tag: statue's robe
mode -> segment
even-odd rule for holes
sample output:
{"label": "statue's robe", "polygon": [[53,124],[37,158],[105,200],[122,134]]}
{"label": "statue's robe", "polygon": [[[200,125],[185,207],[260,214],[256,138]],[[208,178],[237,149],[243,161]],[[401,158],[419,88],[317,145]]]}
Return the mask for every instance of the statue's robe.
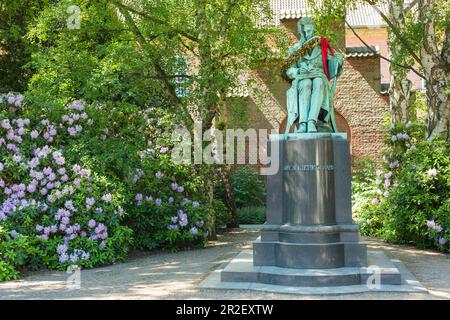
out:
{"label": "statue's robe", "polygon": [[[287,69],[286,74],[289,79],[293,79],[291,87],[287,92],[287,103],[288,121],[286,131],[287,134],[292,124],[299,116],[299,92],[298,87],[301,80],[306,79],[313,79],[318,78],[322,79],[323,83],[322,89],[323,91],[321,95],[322,99],[320,108],[327,112],[323,113],[328,115],[330,111],[330,91],[329,82],[324,72],[321,47],[317,44],[310,52],[306,54],[295,63],[293,64]],[[302,64],[308,64],[312,70],[298,74],[298,72]],[[289,51],[289,56],[296,52],[301,46],[300,42],[297,42]],[[328,60],[330,60],[332,56],[330,51],[328,49]],[[304,119],[308,120],[307,117],[309,115],[304,115]],[[307,110],[310,110],[310,105],[308,105]]]}

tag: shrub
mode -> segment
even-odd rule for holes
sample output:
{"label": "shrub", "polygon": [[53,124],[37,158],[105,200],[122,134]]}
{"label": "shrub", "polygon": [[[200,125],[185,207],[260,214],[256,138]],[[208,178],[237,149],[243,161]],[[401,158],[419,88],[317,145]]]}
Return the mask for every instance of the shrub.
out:
{"label": "shrub", "polygon": [[355,159],[353,164],[352,177],[352,181],[358,184],[363,184],[367,185],[372,183],[375,178],[375,173],[377,166],[377,162],[372,159],[360,158],[362,159]]}
{"label": "shrub", "polygon": [[[266,194],[265,185],[264,181],[260,178],[256,170],[249,166],[241,166],[232,174],[232,184],[235,197],[236,206],[239,208],[247,206],[261,206],[265,204],[265,198]],[[224,201],[224,187],[220,184],[216,189],[216,196]]]}
{"label": "shrub", "polygon": [[356,210],[356,215],[361,225],[361,232],[367,235],[380,236],[389,241],[401,243],[411,242],[421,247],[433,247],[443,251],[449,251],[450,231],[450,143],[442,139],[436,139],[432,141],[422,140],[419,132],[423,132],[421,127],[417,125],[401,125],[391,129],[388,143],[390,147],[385,154],[385,170],[377,173],[376,179],[372,186],[371,198]]}
{"label": "shrub", "polygon": [[[69,136],[80,134],[84,124],[89,125],[91,120],[84,110],[84,106],[79,102],[69,105],[64,116],[80,123],[68,128],[64,122],[53,122],[43,116],[31,118],[20,118],[20,114],[26,114],[28,110],[22,110],[23,96],[10,94],[2,98],[0,152],[1,156],[0,171],[0,187],[2,191],[0,198],[0,224],[7,234],[2,245],[3,256],[17,268],[25,266],[34,269],[44,267],[55,269],[63,269],[72,264],[88,267],[107,264],[126,257],[131,238],[131,229],[121,225],[124,201],[123,190],[120,184],[109,182],[106,178],[75,162],[65,155],[71,153],[63,147]],[[15,257],[10,255],[15,251]]]}
{"label": "shrub", "polygon": [[220,200],[218,199],[213,199],[210,210],[215,218],[215,226],[219,228],[221,228],[231,222],[231,216],[229,211],[225,204]]}
{"label": "shrub", "polygon": [[239,223],[242,224],[261,224],[265,223],[266,219],[266,208],[264,207],[242,207],[237,210],[237,214]]}
{"label": "shrub", "polygon": [[265,197],[266,195],[265,184],[260,178],[257,172],[254,168],[247,166],[240,167],[234,174],[232,181],[235,194],[236,203],[237,207],[252,206],[259,206],[265,204]]}
{"label": "shrub", "polygon": [[375,177],[375,172],[377,164],[374,160],[370,159],[356,159],[353,165],[352,178],[352,196],[353,212],[359,212],[363,206],[365,206],[368,201],[372,199],[375,188],[373,184]]}
{"label": "shrub", "polygon": [[[205,230],[205,223],[207,215],[207,209],[204,198],[198,197],[195,201],[195,193],[192,192],[192,187],[188,184],[182,185],[173,173],[177,173],[177,170],[166,170],[172,174],[168,175],[160,171],[148,176],[153,176],[153,179],[144,183],[146,187],[134,196],[135,205],[129,208],[130,215],[126,222],[136,231],[136,247],[142,249],[151,249],[159,247],[184,248],[192,246],[196,247],[205,245],[207,234]],[[194,195],[194,200],[189,196]]]}
{"label": "shrub", "polygon": [[75,101],[66,106],[54,105],[50,106],[24,105],[24,96],[11,93],[0,97],[0,226],[3,230],[0,252],[0,266],[5,272],[4,279],[15,278],[19,270],[44,268],[64,269],[73,264],[89,268],[112,263],[125,258],[133,241],[133,230],[135,239],[134,246],[140,248],[169,247],[173,248],[204,245],[207,234],[204,229],[208,209],[201,192],[202,180],[199,168],[175,165],[170,162],[168,141],[170,133],[167,129],[169,116],[162,111],[142,109],[127,103],[86,105],[80,101]]}

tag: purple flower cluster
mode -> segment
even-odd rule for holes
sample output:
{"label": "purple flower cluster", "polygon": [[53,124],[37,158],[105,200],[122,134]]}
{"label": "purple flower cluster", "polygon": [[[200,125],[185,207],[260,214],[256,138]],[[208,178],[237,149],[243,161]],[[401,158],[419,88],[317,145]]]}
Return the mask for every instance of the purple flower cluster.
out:
{"label": "purple flower cluster", "polygon": [[24,96],[21,94],[17,94],[17,95],[11,92],[5,95],[0,95],[0,105],[4,103],[6,103],[8,106],[10,112],[13,112],[22,107],[24,102]]}
{"label": "purple flower cluster", "polygon": [[433,229],[437,231],[437,232],[441,232],[443,230],[442,226],[438,225],[434,220],[427,220],[427,226],[429,229]]}
{"label": "purple flower cluster", "polygon": [[62,116],[62,122],[68,125],[67,130],[70,136],[75,136],[83,131],[83,126],[79,123],[84,120],[89,125],[93,124],[92,118],[91,120],[85,111],[84,113],[84,106],[83,101],[77,100],[68,105],[68,110],[75,111],[67,115]]}
{"label": "purple flower cluster", "polygon": [[96,240],[98,239],[105,240],[107,237],[108,239],[108,230],[106,226],[104,224],[100,223],[95,227],[94,232],[94,234],[90,236],[91,241],[92,240]]}
{"label": "purple flower cluster", "polygon": [[391,139],[392,142],[401,141],[406,141],[410,140],[410,138],[408,134],[406,133],[399,133],[397,134],[392,136]]}
{"label": "purple flower cluster", "polygon": [[[392,184],[391,179],[393,175],[394,174],[390,171],[388,172],[383,175],[381,170],[377,170],[376,174],[377,178],[374,183],[380,188],[376,190],[377,195],[387,197],[389,194],[389,188],[391,188],[391,186],[398,187],[398,183],[396,183]],[[400,162],[396,161],[390,164],[390,168],[393,169],[397,167],[398,167],[399,163]],[[376,205],[382,200],[378,198],[373,198],[371,202],[372,202],[373,205]],[[384,192],[381,185],[383,184],[383,177],[384,179]]]}
{"label": "purple flower cluster", "polygon": [[[41,125],[43,128],[41,129],[42,133],[42,137],[46,140],[47,143],[52,143],[54,140],[54,138],[57,134],[56,124],[52,123],[47,119],[45,119],[41,121]],[[39,131],[35,129],[31,131],[30,135],[31,139],[37,139],[40,135]]]}
{"label": "purple flower cluster", "polygon": [[[75,249],[69,253],[71,241],[79,237],[84,237],[93,241],[99,241],[100,248],[106,246],[105,240],[108,236],[108,227],[91,219],[85,227],[75,222],[74,215],[80,210],[85,213],[85,208],[79,208],[75,202],[74,192],[85,192],[80,188],[84,183],[88,185],[93,182],[91,171],[76,164],[72,166],[68,165],[62,151],[51,145],[58,133],[59,124],[51,123],[47,118],[37,122],[32,128],[30,119],[15,118],[11,119],[0,119],[0,153],[2,161],[0,163],[0,223],[16,217],[18,213],[28,208],[32,208],[34,212],[46,213],[52,221],[41,222],[36,224],[34,230],[36,238],[46,241],[53,237],[62,237],[64,243],[58,247],[59,262],[63,263],[69,260],[75,264],[78,259],[86,260],[90,258],[90,254],[82,250]],[[89,119],[84,110],[83,102],[75,101],[68,108],[73,113],[63,116],[62,122],[74,127],[79,132],[76,122]],[[19,95],[8,94],[0,97],[0,107],[3,102],[14,107],[8,111],[13,112],[23,104],[23,96]],[[95,196],[85,197],[85,205],[88,210],[96,204]],[[100,198],[107,203],[112,202],[112,195],[108,193]],[[40,146],[28,151],[29,144],[25,144],[24,140]],[[13,174],[17,172],[20,166],[20,172],[27,173],[16,179]],[[20,235],[15,229],[10,232],[12,239]],[[103,208],[97,207],[94,212],[103,213]],[[92,188],[88,187],[82,189],[92,193]]]}
{"label": "purple flower cluster", "polygon": [[13,238],[13,239],[19,236],[20,235],[16,230],[12,230],[10,233],[11,238]]}
{"label": "purple flower cluster", "polygon": [[75,264],[80,260],[78,259],[84,260],[88,260],[90,257],[90,253],[85,251],[81,249],[74,249],[71,254],[68,252],[69,248],[69,244],[66,243],[58,245],[57,249],[57,253],[59,257],[59,262],[61,263],[65,263],[69,261],[74,264]]}
{"label": "purple flower cluster", "polygon": [[135,174],[133,176],[132,180],[134,184],[140,179],[144,176],[144,174],[143,170],[139,169],[136,169]]}
{"label": "purple flower cluster", "polygon": [[182,227],[186,226],[188,223],[188,217],[186,213],[182,210],[178,210],[178,213],[177,213],[179,220],[179,225]]}
{"label": "purple flower cluster", "polygon": [[94,207],[95,201],[95,199],[91,197],[86,198],[86,201],[85,201],[87,209],[90,209],[93,205]]}
{"label": "purple flower cluster", "polygon": [[[193,208],[198,208],[200,205],[198,201],[192,201],[186,197],[181,200],[178,204],[175,201],[175,197],[178,197],[178,194],[185,192],[185,188],[177,183],[177,182],[173,181],[170,184],[170,189],[174,192],[174,196],[169,196],[167,199],[167,203],[173,206],[177,206],[184,207],[186,204],[191,203]],[[189,224],[189,221],[187,213],[184,210],[180,209],[177,211],[177,215],[171,217],[170,222],[171,222],[168,226],[168,230],[179,230],[183,228],[187,228]],[[134,198],[135,202],[138,206],[142,205],[144,200],[149,202],[153,201],[155,205],[160,206],[163,204],[163,199],[159,197],[154,199],[153,196],[145,196],[141,193],[137,193]],[[193,235],[199,233],[198,228],[202,228],[204,225],[204,221],[199,221],[196,226],[190,228],[189,230]],[[166,175],[159,170],[155,175],[156,178],[161,178]]]}
{"label": "purple flower cluster", "polygon": [[438,172],[435,168],[431,168],[433,169],[429,169],[427,172],[427,173],[430,177],[434,177],[433,178],[437,176]]}
{"label": "purple flower cluster", "polygon": [[40,225],[36,225],[36,232],[42,234],[37,234],[36,237],[45,241],[47,241],[48,240],[50,235],[55,234],[58,232],[58,225],[54,224],[55,225],[47,226],[45,227]]}
{"label": "purple flower cluster", "polygon": [[142,194],[138,193],[137,195],[136,193],[135,200],[138,206],[140,206],[142,204],[143,196]]}
{"label": "purple flower cluster", "polygon": [[[428,228],[434,230],[438,233],[440,233],[444,230],[442,226],[438,224],[433,220],[427,220],[426,224]],[[444,237],[439,237],[437,241],[438,241],[439,244],[443,246],[444,245],[448,242],[447,241]]]}
{"label": "purple flower cluster", "polygon": [[102,200],[107,203],[110,203],[112,200],[112,195],[110,194],[106,194],[102,196]]}
{"label": "purple flower cluster", "polygon": [[391,170],[392,169],[397,168],[399,165],[399,161],[398,160],[391,163],[390,164],[389,166]]}

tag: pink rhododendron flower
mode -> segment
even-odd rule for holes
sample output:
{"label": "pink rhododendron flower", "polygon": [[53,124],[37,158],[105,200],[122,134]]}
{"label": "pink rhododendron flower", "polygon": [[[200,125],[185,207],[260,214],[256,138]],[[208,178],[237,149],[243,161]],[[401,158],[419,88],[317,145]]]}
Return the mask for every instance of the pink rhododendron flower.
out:
{"label": "pink rhododendron flower", "polygon": [[438,173],[436,169],[434,167],[433,169],[429,169],[427,173],[428,173],[428,175],[432,177],[436,177]]}
{"label": "pink rhododendron flower", "polygon": [[31,184],[27,186],[27,191],[30,193],[34,193],[36,190],[36,186],[33,184]]}
{"label": "pink rhododendron flower", "polygon": [[86,205],[91,206],[93,206],[95,203],[95,199],[93,198],[86,198]]}
{"label": "pink rhododendron flower", "polygon": [[75,136],[77,133],[76,129],[73,127],[69,127],[67,130],[70,136]]}
{"label": "pink rhododendron flower", "polygon": [[102,200],[109,203],[110,202],[112,201],[112,195],[110,194],[106,194],[102,196]]}

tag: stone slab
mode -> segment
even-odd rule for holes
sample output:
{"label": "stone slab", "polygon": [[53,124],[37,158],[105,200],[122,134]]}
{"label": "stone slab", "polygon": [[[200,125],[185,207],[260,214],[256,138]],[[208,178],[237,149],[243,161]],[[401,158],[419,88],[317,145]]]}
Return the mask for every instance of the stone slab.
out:
{"label": "stone slab", "polygon": [[[285,268],[313,268],[324,269],[344,267],[358,267],[367,265],[366,250],[366,242],[302,242],[263,241],[259,237],[253,244],[254,260],[254,264],[258,266],[277,266]],[[325,234],[316,233],[323,237]],[[265,235],[263,230],[262,235]],[[306,234],[301,237],[304,238]]]}
{"label": "stone slab", "polygon": [[277,134],[270,134],[269,137],[269,141],[274,141],[297,140],[308,140],[312,139],[314,140],[326,138],[339,139],[347,140],[347,133],[345,132],[331,133],[322,133],[318,132],[316,133],[305,133],[297,134],[299,133]]}
{"label": "stone slab", "polygon": [[[261,273],[274,276],[278,276],[287,274],[291,276],[307,276],[324,277],[332,275],[347,276],[351,276],[357,273],[364,274],[366,268],[348,268],[326,269],[294,269],[271,267],[253,267],[252,262],[252,250],[244,250],[233,259],[230,263],[221,265],[218,269],[214,271],[199,284],[198,288],[213,289],[222,289],[253,290],[277,293],[282,293],[304,295],[332,295],[358,293],[374,291],[383,292],[427,292],[427,289],[423,287],[420,283],[406,268],[399,260],[389,260],[382,251],[368,250],[368,258],[369,266],[377,265],[380,269],[381,273],[381,285],[378,287],[369,287],[365,284],[338,285],[336,286],[318,286],[314,287],[308,286],[281,285],[248,281],[235,282],[227,281],[221,281],[221,275],[224,271],[227,272],[241,271],[239,272],[257,271]],[[388,284],[392,275],[395,275],[396,279],[401,278],[400,284]]]}

